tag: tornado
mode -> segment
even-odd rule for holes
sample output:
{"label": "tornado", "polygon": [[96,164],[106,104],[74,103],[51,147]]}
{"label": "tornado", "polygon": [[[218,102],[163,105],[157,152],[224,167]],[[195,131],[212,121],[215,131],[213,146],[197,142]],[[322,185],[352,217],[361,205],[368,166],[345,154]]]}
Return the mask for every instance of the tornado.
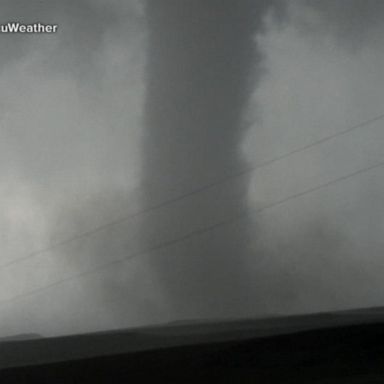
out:
{"label": "tornado", "polygon": [[[144,204],[149,206],[173,196],[179,196],[228,177],[248,167],[241,155],[240,146],[246,130],[244,113],[250,94],[262,73],[262,55],[258,50],[254,38],[257,33],[262,31],[264,16],[276,4],[272,1],[242,0],[148,0],[146,6],[148,29],[147,87],[145,105],[145,132],[143,142],[143,174],[148,187],[143,196]],[[247,269],[247,261],[254,256],[248,249],[250,235],[255,235],[249,220],[245,218],[228,225],[193,236],[151,254],[149,262],[172,309],[171,318],[224,318],[254,315],[257,310],[257,284]],[[161,232],[175,239],[180,228],[186,230],[180,236],[192,229],[203,228],[247,209],[246,197],[248,186],[248,176],[242,176],[166,206],[150,218],[142,228],[144,242]]]}

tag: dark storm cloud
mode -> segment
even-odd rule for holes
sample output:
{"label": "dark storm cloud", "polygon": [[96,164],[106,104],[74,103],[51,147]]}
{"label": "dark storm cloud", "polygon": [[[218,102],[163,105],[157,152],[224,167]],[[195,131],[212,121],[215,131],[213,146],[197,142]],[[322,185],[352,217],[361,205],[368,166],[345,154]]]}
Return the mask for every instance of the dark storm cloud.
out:
{"label": "dark storm cloud", "polygon": [[[335,1],[329,0],[299,0],[299,4],[310,7],[317,12],[321,19],[324,28],[323,33],[332,33],[338,40],[338,41],[350,49],[355,49],[377,44],[381,44],[383,38],[381,38],[384,28],[383,22],[384,12],[384,3],[379,0],[339,0]],[[307,24],[308,29],[314,28],[314,25]]]}
{"label": "dark storm cloud", "polygon": [[[102,1],[82,0],[72,0],[66,1],[54,0],[50,1],[6,0],[1,3],[0,8],[2,24],[12,21],[24,23],[35,23],[58,24],[58,30],[54,37],[49,35],[48,39],[54,40],[57,45],[56,50],[44,64],[45,69],[68,71],[84,75],[93,70],[94,55],[99,51],[106,33],[112,28],[116,29],[119,27],[124,29],[125,39],[129,40],[137,27],[138,19],[132,16],[136,3],[132,1],[125,4],[118,2],[107,3]],[[42,38],[38,35],[13,34],[0,37],[0,48],[3,53],[0,58],[1,67],[28,54]]]}
{"label": "dark storm cloud", "polygon": [[[59,25],[58,33],[56,37],[63,39],[63,43],[67,45],[68,51],[72,57],[74,52],[81,52],[81,45],[84,50],[89,52],[95,50],[100,42],[101,36],[110,23],[113,21],[113,14],[106,12],[105,15],[101,12],[96,13],[91,5],[86,1],[71,1],[65,2],[53,0],[54,1],[28,1],[24,0],[12,1],[2,1],[0,6],[2,23],[12,22],[31,23],[39,22]],[[28,53],[32,45],[37,42],[36,36],[17,34],[1,36],[0,42],[2,54],[1,57],[1,66],[5,65],[10,61],[19,59],[24,55]],[[77,38],[83,40],[82,44],[77,44]],[[61,31],[62,27],[67,31]],[[62,58],[66,57],[64,54]]]}

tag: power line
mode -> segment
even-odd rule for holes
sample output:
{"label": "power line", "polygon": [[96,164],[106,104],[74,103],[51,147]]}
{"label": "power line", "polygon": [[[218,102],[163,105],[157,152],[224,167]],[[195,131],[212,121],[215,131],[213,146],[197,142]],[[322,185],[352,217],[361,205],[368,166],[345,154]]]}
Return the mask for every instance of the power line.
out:
{"label": "power line", "polygon": [[175,239],[162,242],[145,250],[143,250],[133,253],[126,257],[109,262],[96,267],[62,279],[45,286],[12,297],[8,299],[0,300],[0,304],[5,304],[30,296],[34,295],[52,288],[56,286],[61,285],[73,280],[78,279],[87,275],[91,275],[108,268],[114,265],[127,262],[139,257],[158,251],[166,249],[195,237],[214,231],[222,227],[236,222],[249,215],[259,214],[283,204],[287,202],[315,192],[319,190],[352,178],[380,167],[384,166],[384,160],[377,163],[324,183],[289,196],[258,209],[243,210],[237,214],[229,218],[208,226],[194,230],[182,236]]}
{"label": "power line", "polygon": [[377,121],[384,119],[384,113],[373,118],[364,121],[356,125],[352,126],[333,134],[320,139],[301,147],[261,163],[246,168],[240,171],[212,182],[196,188],[173,198],[168,199],[158,204],[153,205],[113,221],[106,223],[88,231],[78,234],[31,253],[23,257],[18,258],[2,265],[0,265],[0,269],[4,269],[16,264],[20,263],[31,258],[37,257],[54,249],[76,241],[83,238],[88,237],[111,227],[117,226],[137,217],[156,211],[190,197],[203,192],[237,178],[246,175],[296,154],[331,140],[349,133],[353,131],[371,124]]}

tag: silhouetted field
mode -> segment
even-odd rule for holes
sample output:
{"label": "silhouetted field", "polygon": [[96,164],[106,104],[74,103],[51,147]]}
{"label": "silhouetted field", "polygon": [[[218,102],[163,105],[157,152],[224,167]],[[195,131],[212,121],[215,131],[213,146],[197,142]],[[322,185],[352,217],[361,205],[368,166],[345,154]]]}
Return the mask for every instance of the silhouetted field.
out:
{"label": "silhouetted field", "polygon": [[145,327],[124,331],[10,342],[2,342],[0,355],[1,359],[0,383],[120,383],[152,381],[159,383],[209,382],[232,383],[367,383],[384,382],[384,327],[381,310],[367,310],[303,316],[282,317],[270,319],[217,322],[198,322],[171,324],[160,327]]}

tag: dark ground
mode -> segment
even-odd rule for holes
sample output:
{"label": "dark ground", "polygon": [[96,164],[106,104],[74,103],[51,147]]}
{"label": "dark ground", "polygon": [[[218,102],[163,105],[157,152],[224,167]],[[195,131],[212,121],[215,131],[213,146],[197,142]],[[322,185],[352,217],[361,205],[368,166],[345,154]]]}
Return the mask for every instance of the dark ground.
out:
{"label": "dark ground", "polygon": [[265,320],[178,324],[156,327],[140,328],[135,330],[68,337],[0,343],[0,367],[5,367],[0,372],[0,383],[11,383],[133,383],[151,382],[162,383],[351,383],[384,383],[384,324],[381,310],[372,310],[305,316],[297,316]]}

